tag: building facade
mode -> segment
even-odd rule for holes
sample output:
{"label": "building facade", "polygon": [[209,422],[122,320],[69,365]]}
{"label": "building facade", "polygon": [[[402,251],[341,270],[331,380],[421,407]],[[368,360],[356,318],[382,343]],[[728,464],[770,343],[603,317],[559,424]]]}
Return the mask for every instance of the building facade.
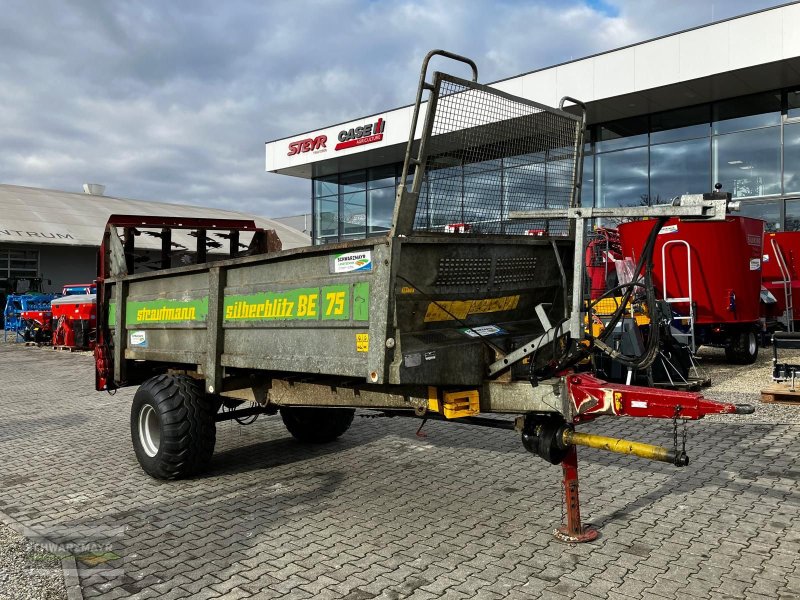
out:
{"label": "building facade", "polygon": [[[588,124],[582,205],[602,207],[659,203],[681,194],[710,191],[716,182],[742,202],[742,214],[765,219],[767,230],[800,230],[800,4],[795,3],[734,18],[500,81],[490,85],[516,95],[555,106],[564,95],[586,102]],[[315,244],[385,234],[390,228],[395,195],[411,121],[411,106],[407,106],[266,143],[267,171],[311,179],[312,235]],[[482,180],[491,169],[502,186],[516,180],[511,169],[521,168],[517,161],[500,161],[482,167]],[[453,165],[449,177],[469,179],[469,165]],[[457,71],[450,63],[443,69]]]}

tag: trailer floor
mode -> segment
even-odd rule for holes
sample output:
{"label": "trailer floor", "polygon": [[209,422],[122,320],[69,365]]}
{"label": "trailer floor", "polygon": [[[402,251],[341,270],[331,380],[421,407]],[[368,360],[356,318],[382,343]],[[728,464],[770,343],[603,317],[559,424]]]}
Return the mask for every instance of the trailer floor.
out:
{"label": "trailer floor", "polygon": [[[551,466],[525,452],[517,437],[509,432],[438,423],[426,424],[427,439],[415,437],[415,420],[358,418],[341,440],[327,446],[307,447],[293,441],[277,417],[261,418],[253,426],[221,423],[211,474],[192,481],[164,483],[147,478],[136,464],[129,437],[128,414],[133,389],[113,395],[92,392],[92,357],[12,344],[0,344],[0,514],[23,525],[30,534],[76,555],[80,585],[85,598],[342,598],[355,599],[506,598],[742,598],[753,599],[800,598],[800,426],[784,418],[744,417],[718,422],[690,423],[688,449],[693,462],[685,469],[584,449],[580,449],[582,514],[602,531],[597,542],[571,547],[555,541],[550,532],[561,520],[560,467]],[[664,444],[672,443],[670,423],[620,419],[590,426],[593,432]],[[758,394],[738,389],[719,392],[741,394],[735,400],[758,402]]]}

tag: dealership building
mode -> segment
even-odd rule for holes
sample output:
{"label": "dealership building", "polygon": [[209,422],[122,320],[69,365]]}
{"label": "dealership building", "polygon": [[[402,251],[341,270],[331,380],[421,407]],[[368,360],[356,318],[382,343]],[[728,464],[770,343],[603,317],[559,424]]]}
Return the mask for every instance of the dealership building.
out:
{"label": "dealership building", "polygon": [[[0,281],[11,278],[33,278],[41,276],[45,279],[45,291],[59,291],[64,284],[92,282],[96,276],[97,253],[108,219],[112,214],[196,218],[253,220],[257,227],[276,230],[284,249],[309,245],[309,236],[293,228],[269,219],[220,209],[119,198],[104,195],[104,186],[86,184],[84,194],[12,185],[0,185],[0,270]],[[228,250],[226,234],[209,231],[207,244],[209,256]],[[183,250],[189,260],[197,241],[177,231],[172,239],[176,254]],[[135,245],[142,250],[137,259],[148,259],[146,253],[160,251],[161,240],[142,235]],[[243,233],[241,241],[245,248],[250,235]]]}
{"label": "dealership building", "polygon": [[[794,2],[498,81],[490,86],[517,96],[556,107],[563,96],[578,98],[586,104],[588,128],[583,177],[582,206],[607,207],[661,203],[681,194],[710,191],[716,182],[741,201],[743,214],[765,219],[767,231],[800,230],[800,4]],[[318,244],[385,234],[390,227],[395,194],[410,129],[413,106],[405,106],[266,143],[266,170],[311,180],[312,238]],[[522,168],[515,161],[497,160],[481,169],[481,180],[491,168],[502,188],[509,169]],[[436,61],[434,68],[466,76],[462,64]],[[474,170],[455,164],[455,173],[466,185]],[[413,98],[415,82],[409,82],[408,97]]]}

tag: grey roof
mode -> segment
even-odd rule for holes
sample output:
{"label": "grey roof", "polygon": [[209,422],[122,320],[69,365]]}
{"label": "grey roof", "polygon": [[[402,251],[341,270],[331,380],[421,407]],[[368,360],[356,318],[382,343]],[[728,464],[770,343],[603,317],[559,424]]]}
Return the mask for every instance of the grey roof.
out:
{"label": "grey roof", "polygon": [[[10,185],[0,183],[0,243],[20,243],[99,247],[108,217],[112,214],[125,214],[195,218],[252,219],[258,227],[276,230],[284,249],[310,245],[310,236],[274,220],[233,211],[187,205],[137,200]],[[137,245],[156,247],[156,240],[149,241],[142,235],[142,244],[137,239]],[[251,236],[242,234],[242,242],[247,243]],[[186,245],[192,239],[187,236]]]}

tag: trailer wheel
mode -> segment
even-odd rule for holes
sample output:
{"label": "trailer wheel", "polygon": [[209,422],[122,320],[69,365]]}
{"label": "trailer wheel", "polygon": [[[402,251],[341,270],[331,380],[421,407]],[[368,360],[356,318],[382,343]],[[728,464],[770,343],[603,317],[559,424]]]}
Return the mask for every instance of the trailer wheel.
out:
{"label": "trailer wheel", "polygon": [[758,354],[758,342],[757,337],[754,331],[743,331],[734,335],[733,334],[730,344],[725,347],[726,360],[730,363],[735,364],[751,364],[755,362]]}
{"label": "trailer wheel", "polygon": [[196,381],[187,376],[159,375],[148,380],[139,387],[133,399],[130,423],[132,440],[136,456],[143,470],[153,477],[160,479],[177,479],[197,474],[206,468],[214,451],[216,433],[212,402],[208,401]]}
{"label": "trailer wheel", "polygon": [[348,430],[354,418],[355,409],[345,408],[288,407],[281,407],[280,411],[282,419],[287,429],[293,437],[302,442],[309,443],[326,443],[335,440]]}

